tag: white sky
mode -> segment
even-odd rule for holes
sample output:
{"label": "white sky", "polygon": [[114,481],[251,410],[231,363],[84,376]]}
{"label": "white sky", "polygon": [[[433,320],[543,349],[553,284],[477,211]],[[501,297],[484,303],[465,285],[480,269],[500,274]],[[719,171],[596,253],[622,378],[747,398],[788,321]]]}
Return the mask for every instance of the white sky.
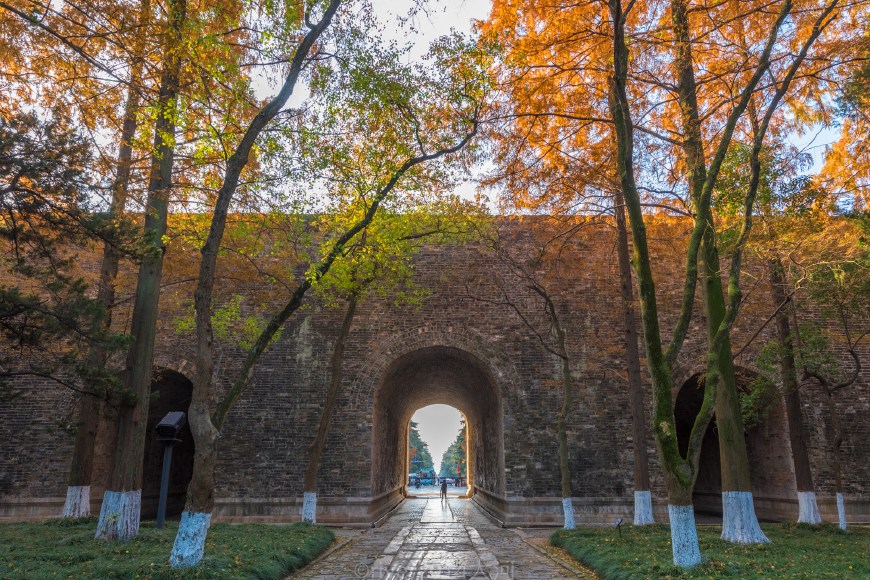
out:
{"label": "white sky", "polygon": [[438,404],[421,408],[413,415],[412,420],[418,424],[418,430],[423,441],[427,444],[435,465],[436,473],[440,472],[440,463],[443,454],[454,441],[461,426],[460,419],[462,414],[456,409],[448,405]]}
{"label": "white sky", "polygon": [[[491,9],[491,0],[372,0],[372,6],[381,21],[388,23],[387,31],[393,31],[388,37],[398,41],[405,39],[413,44],[412,56],[418,57],[424,54],[428,48],[430,42],[449,32],[451,28],[466,33],[471,31],[471,20],[486,20]],[[418,11],[415,17],[401,26],[397,26],[397,17],[405,17],[417,3],[424,8]]]}

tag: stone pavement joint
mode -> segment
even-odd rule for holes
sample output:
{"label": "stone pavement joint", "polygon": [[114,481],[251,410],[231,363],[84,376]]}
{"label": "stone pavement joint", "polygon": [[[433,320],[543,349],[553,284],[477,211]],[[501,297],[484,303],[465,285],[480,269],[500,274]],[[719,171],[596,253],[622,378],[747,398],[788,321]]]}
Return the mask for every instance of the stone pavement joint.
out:
{"label": "stone pavement joint", "polygon": [[363,531],[336,530],[338,537],[346,541],[344,546],[295,574],[293,578],[322,580],[366,578],[370,579],[455,580],[483,579],[498,580],[516,579],[549,580],[584,577],[561,566],[544,552],[540,552],[513,530],[497,527],[471,500],[452,498],[445,502],[435,498],[408,498],[400,505],[381,527]]}

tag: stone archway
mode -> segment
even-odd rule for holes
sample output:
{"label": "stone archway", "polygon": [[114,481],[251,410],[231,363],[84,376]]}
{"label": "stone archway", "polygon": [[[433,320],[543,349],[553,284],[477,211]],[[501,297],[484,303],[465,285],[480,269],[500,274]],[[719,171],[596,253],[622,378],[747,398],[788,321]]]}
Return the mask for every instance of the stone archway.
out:
{"label": "stone archway", "polygon": [[386,369],[374,393],[372,425],[373,431],[372,454],[372,500],[392,505],[404,494],[407,455],[406,444],[410,418],[417,409],[433,404],[446,404],[455,407],[465,415],[469,430],[469,493],[481,491],[500,497],[505,495],[503,404],[501,392],[486,364],[473,354],[454,346],[424,346],[397,357]]}
{"label": "stone archway", "polygon": [[[761,423],[746,429],[745,438],[749,460],[750,476],[756,511],[759,518],[770,520],[783,520],[793,517],[795,484],[785,411],[781,400],[776,400]],[[693,502],[696,512],[720,517],[722,513],[721,482],[719,443],[714,418],[704,436],[699,464],[699,471],[693,495]],[[692,374],[681,386],[676,398],[674,411],[680,451],[685,454],[690,431],[703,399],[703,373]],[[736,373],[738,391],[746,392],[757,375],[753,371],[738,367]]]}

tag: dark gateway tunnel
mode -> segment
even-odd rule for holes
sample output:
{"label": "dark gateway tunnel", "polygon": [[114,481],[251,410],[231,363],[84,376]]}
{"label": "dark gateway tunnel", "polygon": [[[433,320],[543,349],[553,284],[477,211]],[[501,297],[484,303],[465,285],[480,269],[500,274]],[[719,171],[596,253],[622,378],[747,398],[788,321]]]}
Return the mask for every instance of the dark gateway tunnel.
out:
{"label": "dark gateway tunnel", "polygon": [[464,414],[468,424],[469,455],[468,476],[470,494],[476,487],[503,496],[505,491],[503,421],[502,401],[498,387],[483,362],[473,355],[453,347],[436,346],[417,350],[400,357],[389,366],[375,394],[373,422],[372,493],[373,497],[404,488],[406,484],[408,427],[413,413],[420,408],[434,404],[445,404],[455,407]]}

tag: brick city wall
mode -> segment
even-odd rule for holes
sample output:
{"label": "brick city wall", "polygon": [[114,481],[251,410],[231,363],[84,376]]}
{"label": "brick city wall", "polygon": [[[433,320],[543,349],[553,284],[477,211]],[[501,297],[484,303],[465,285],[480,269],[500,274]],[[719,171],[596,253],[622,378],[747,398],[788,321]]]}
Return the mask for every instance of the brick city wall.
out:
{"label": "brick city wall", "polygon": [[[454,405],[466,414],[471,425],[472,473],[486,503],[503,514],[509,507],[545,514],[516,521],[548,521],[560,493],[555,418],[560,402],[559,362],[545,347],[548,332],[541,299],[510,273],[508,267],[477,245],[428,248],[415,258],[417,283],[429,293],[420,305],[398,305],[387,299],[369,298],[360,305],[346,346],[342,389],[319,473],[320,500],[334,522],[357,510],[347,521],[383,514],[400,496],[405,472],[403,439],[408,419],[417,408],[437,402]],[[569,426],[573,495],[592,514],[624,513],[633,491],[633,449],[623,348],[622,315],[614,232],[608,225],[580,227],[541,279],[552,295],[568,337],[575,391]],[[217,477],[217,514],[226,519],[292,519],[298,517],[307,450],[315,433],[329,380],[331,351],[343,316],[341,307],[329,309],[312,297],[260,360],[252,383],[231,412],[221,438]],[[45,514],[45,506],[63,503],[71,441],[68,425],[74,397],[63,388],[33,380],[18,384],[24,394],[0,408],[0,515]],[[755,495],[777,518],[795,497],[785,414],[781,405],[747,435]],[[844,447],[846,496],[867,508],[870,492],[870,397],[867,363],[859,384],[837,402],[849,432]],[[651,228],[662,330],[666,341],[679,304],[685,224],[670,221]],[[176,320],[189,310],[189,286],[169,284],[161,302],[162,318],[156,364],[175,375],[168,390],[192,375],[192,337],[178,331]],[[803,399],[805,422],[817,490],[832,493],[832,475],[827,457],[833,435],[817,387],[806,385]],[[704,366],[705,332],[699,305],[675,372],[675,392]],[[762,283],[753,286],[733,332],[732,345],[741,346],[771,314],[767,287]],[[502,220],[503,234],[522,247],[534,247],[549,235],[541,218]],[[218,345],[216,391],[224,391],[237,373],[244,352],[227,341]],[[710,444],[703,460],[709,471],[699,478],[699,503],[717,494],[715,443]],[[166,281],[189,276],[190,257],[168,255]],[[651,435],[642,443],[649,454],[655,496],[663,504],[663,488]],[[735,361],[739,367],[752,371],[753,345]],[[111,438],[103,437],[96,468],[107,463]],[[244,294],[258,290],[225,281],[223,289]],[[536,335],[505,302],[506,297],[524,313]],[[766,279],[750,262],[748,280]],[[769,324],[754,344],[770,339],[773,328]],[[818,320],[835,334],[832,323]],[[97,473],[98,489],[106,474]],[[648,386],[644,408],[650,409]]]}

